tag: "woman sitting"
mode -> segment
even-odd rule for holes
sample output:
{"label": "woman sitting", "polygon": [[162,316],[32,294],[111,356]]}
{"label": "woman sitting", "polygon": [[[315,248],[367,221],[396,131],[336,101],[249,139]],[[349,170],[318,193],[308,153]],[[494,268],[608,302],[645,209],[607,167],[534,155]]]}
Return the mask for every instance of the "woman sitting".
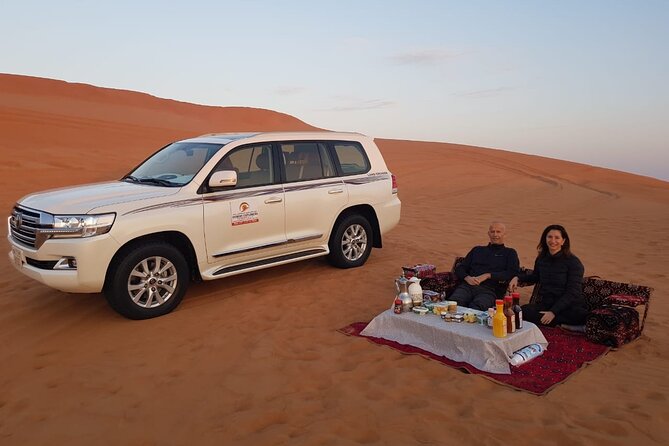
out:
{"label": "woman sitting", "polygon": [[522,274],[513,278],[509,284],[509,289],[514,292],[519,281],[528,284],[536,284],[540,285],[537,302],[522,306],[524,319],[534,323],[552,326],[559,324],[574,325],[584,325],[587,314],[587,310],[582,293],[582,284],[584,272],[584,267],[578,258],[571,253],[569,237],[564,227],[557,225],[550,225],[543,231],[538,247],[538,254],[531,274]]}

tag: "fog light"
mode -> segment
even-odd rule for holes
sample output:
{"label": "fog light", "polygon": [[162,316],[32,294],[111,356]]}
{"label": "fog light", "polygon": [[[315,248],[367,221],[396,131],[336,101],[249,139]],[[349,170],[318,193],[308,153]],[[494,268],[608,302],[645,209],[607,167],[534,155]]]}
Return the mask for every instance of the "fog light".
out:
{"label": "fog light", "polygon": [[77,262],[75,258],[71,257],[64,257],[59,260],[53,268],[53,269],[62,270],[76,270],[77,268]]}

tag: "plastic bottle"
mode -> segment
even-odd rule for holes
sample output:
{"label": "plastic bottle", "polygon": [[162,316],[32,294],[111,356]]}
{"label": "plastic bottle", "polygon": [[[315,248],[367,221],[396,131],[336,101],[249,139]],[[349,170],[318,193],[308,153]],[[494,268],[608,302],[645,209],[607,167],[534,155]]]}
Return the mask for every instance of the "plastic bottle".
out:
{"label": "plastic bottle", "polygon": [[541,355],[545,351],[544,347],[540,344],[531,344],[515,352],[512,356],[509,361],[513,366],[517,366],[525,363]]}
{"label": "plastic bottle", "polygon": [[398,314],[402,313],[403,308],[403,304],[402,299],[398,296],[397,296],[394,301],[393,309],[394,313]]}
{"label": "plastic bottle", "polygon": [[507,333],[507,326],[506,328],[507,319],[503,311],[504,301],[500,299],[495,300],[496,306],[496,310],[495,314],[493,318],[493,335],[496,337],[506,337]]}
{"label": "plastic bottle", "polygon": [[520,293],[512,293],[513,306],[512,306],[515,316],[515,320],[516,330],[522,329],[523,325],[523,315],[522,308],[520,305]]}
{"label": "plastic bottle", "polygon": [[489,308],[488,310],[488,314],[486,320],[486,325],[488,328],[492,328],[493,326],[493,319],[495,312],[495,308]]}
{"label": "plastic bottle", "polygon": [[514,333],[516,329],[515,324],[515,314],[512,308],[512,296],[508,295],[504,297],[504,313],[507,319],[506,330],[507,328],[507,333]]}

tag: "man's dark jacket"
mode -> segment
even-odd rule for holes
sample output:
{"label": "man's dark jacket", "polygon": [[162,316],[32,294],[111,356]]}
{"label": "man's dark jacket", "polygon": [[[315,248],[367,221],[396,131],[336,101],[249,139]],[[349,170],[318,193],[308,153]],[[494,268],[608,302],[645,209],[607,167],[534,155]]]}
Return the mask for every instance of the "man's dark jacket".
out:
{"label": "man's dark jacket", "polygon": [[491,278],[480,284],[491,289],[499,296],[503,296],[506,290],[507,284],[511,279],[519,273],[519,259],[517,253],[514,249],[507,247],[502,244],[494,244],[490,243],[486,246],[476,246],[469,252],[465,258],[455,269],[455,273],[459,280],[463,280],[466,276],[476,276],[486,273],[491,273]]}

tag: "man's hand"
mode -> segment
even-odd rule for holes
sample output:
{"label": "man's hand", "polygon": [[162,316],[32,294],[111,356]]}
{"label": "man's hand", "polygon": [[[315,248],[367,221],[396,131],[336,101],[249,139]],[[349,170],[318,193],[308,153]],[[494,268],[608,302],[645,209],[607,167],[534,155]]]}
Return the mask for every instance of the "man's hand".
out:
{"label": "man's hand", "polygon": [[480,284],[477,278],[475,277],[470,276],[466,276],[464,279],[466,283],[467,283],[472,286],[476,286]]}
{"label": "man's hand", "polygon": [[518,277],[516,276],[517,277],[513,277],[509,283],[508,287],[508,291],[513,292],[517,289],[518,285]]}
{"label": "man's hand", "polygon": [[491,278],[491,273],[485,273],[475,277],[476,281],[477,279],[478,284],[480,284],[487,280]]}
{"label": "man's hand", "polygon": [[487,280],[492,277],[490,273],[485,273],[478,276],[466,276],[464,280],[471,286],[475,286],[479,285],[486,280]]}
{"label": "man's hand", "polygon": [[541,311],[542,316],[540,320],[542,324],[546,325],[551,323],[555,317],[555,314],[551,311]]}

